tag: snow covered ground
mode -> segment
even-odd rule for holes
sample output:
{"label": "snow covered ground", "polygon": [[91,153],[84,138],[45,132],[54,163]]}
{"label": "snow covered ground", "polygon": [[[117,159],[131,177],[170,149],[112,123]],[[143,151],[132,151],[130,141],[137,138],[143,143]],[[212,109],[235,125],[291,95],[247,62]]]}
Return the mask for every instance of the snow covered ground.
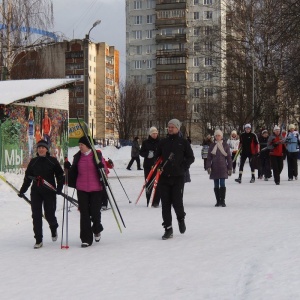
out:
{"label": "snow covered ground", "polygon": [[[33,249],[34,242],[30,207],[7,185],[0,180],[0,267],[0,287],[1,299],[131,299],[143,299],[258,300],[283,300],[300,299],[300,258],[299,254],[300,242],[300,212],[299,181],[288,182],[286,164],[281,177],[281,185],[277,186],[271,181],[256,180],[255,184],[250,184],[250,169],[246,163],[242,185],[234,182],[235,174],[226,181],[227,189],[226,208],[214,207],[213,183],[204,170],[199,146],[192,146],[197,160],[190,168],[192,182],[185,185],[184,199],[187,230],[184,235],[180,235],[173,211],[174,239],[163,241],[161,237],[163,233],[161,213],[161,208],[147,208],[144,194],[138,205],[134,204],[143,183],[143,171],[137,171],[135,162],[130,172],[125,169],[130,158],[130,146],[119,149],[112,147],[103,148],[104,157],[114,160],[115,169],[132,202],[130,205],[113,170],[109,178],[126,225],[121,235],[118,229],[111,210],[104,212],[102,217],[104,229],[100,243],[94,243],[91,247],[84,249],[80,247],[79,230],[79,213],[74,207],[69,214],[69,250],[60,250],[61,226],[59,228],[59,238],[57,242],[52,242],[49,227],[44,220],[44,247],[38,250]],[[24,176],[10,174],[4,175],[20,189]],[[63,199],[59,195],[57,217],[61,225]],[[70,161],[78,149],[72,148],[69,152]],[[74,190],[68,189],[71,196]]]}

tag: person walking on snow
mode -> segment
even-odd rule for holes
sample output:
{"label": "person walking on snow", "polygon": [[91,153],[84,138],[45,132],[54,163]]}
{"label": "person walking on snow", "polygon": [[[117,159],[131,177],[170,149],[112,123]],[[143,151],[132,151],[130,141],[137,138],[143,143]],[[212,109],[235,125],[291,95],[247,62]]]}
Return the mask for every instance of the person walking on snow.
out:
{"label": "person walking on snow", "polygon": [[140,166],[140,160],[139,153],[140,149],[139,142],[139,137],[135,137],[133,143],[132,142],[131,155],[131,159],[126,169],[129,170],[131,170],[131,167],[134,161],[136,161],[137,165],[137,170],[143,170]]}
{"label": "person walking on snow", "polygon": [[221,130],[216,130],[214,134],[215,139],[214,143],[210,145],[208,155],[206,168],[209,175],[210,175],[210,179],[214,180],[214,191],[217,203],[214,205],[217,207],[221,206],[226,207],[225,201],[226,191],[225,181],[232,173],[232,159],[229,146],[223,139],[223,134]]}
{"label": "person walking on snow", "polygon": [[[64,182],[64,173],[62,168],[56,158],[50,156],[48,143],[41,139],[37,144],[37,156],[31,159],[25,173],[24,181],[19,193],[18,196],[22,198],[31,184],[31,209],[32,213],[34,237],[36,241],[34,249],[42,248],[43,244],[43,239],[42,218],[43,214],[42,209],[43,205],[45,217],[49,225],[51,231],[52,241],[56,241],[58,237],[57,233],[58,223],[55,215],[56,209],[56,194],[61,194]],[[57,193],[48,189],[39,181],[39,177],[46,180],[56,188],[55,178],[57,183]],[[32,182],[32,177],[38,179]]]}
{"label": "person walking on snow", "polygon": [[185,218],[186,212],[185,214],[183,203],[183,197],[184,175],[185,172],[195,160],[193,151],[189,142],[184,138],[179,136],[179,131],[181,125],[179,119],[173,119],[168,122],[168,136],[159,142],[155,158],[162,157],[163,163],[167,161],[171,153],[173,153],[173,159],[167,162],[161,175],[159,180],[160,186],[162,206],[163,227],[165,228],[165,232],[161,239],[166,240],[173,237],[172,216],[171,209],[173,205],[175,211],[179,227],[179,230],[182,235],[186,231]]}
{"label": "person walking on snow", "polygon": [[289,127],[289,132],[286,138],[287,157],[288,173],[288,180],[291,181],[294,179],[297,180],[298,178],[298,156],[300,141],[299,132],[294,129],[296,129],[294,124],[290,124]]}
{"label": "person walking on snow", "polygon": [[273,134],[269,136],[268,143],[268,148],[270,151],[270,156],[271,164],[273,171],[274,180],[276,185],[280,185],[280,175],[282,171],[283,167],[283,160],[284,152],[286,151],[285,146],[285,140],[280,133],[280,127],[276,125],[275,126],[273,130]]}
{"label": "person walking on snow", "polygon": [[250,183],[254,183],[255,181],[255,167],[253,163],[252,164],[252,159],[253,155],[256,155],[259,151],[259,142],[256,134],[251,132],[251,127],[250,123],[245,125],[245,130],[240,136],[240,143],[239,148],[242,148],[240,157],[241,157],[240,165],[239,170],[239,176],[235,181],[239,183],[243,182],[242,181],[242,177],[244,165],[247,158],[249,159],[249,163],[251,170],[251,178]]}
{"label": "person walking on snow", "polygon": [[259,138],[260,148],[259,157],[260,161],[259,178],[262,178],[264,175],[264,180],[267,181],[268,181],[269,178],[271,178],[271,169],[270,162],[269,149],[267,149],[268,139],[269,137],[268,132],[267,130],[263,130],[261,135]]}
{"label": "person walking on snow", "polygon": [[240,142],[239,138],[237,134],[237,131],[233,130],[231,133],[230,137],[227,141],[227,143],[229,146],[231,154],[232,162],[233,170],[232,168],[233,173],[235,173],[236,165],[236,161],[237,160],[233,161],[236,154],[239,148],[239,144]]}
{"label": "person walking on snow", "polygon": [[[142,145],[140,151],[140,156],[144,157],[144,161],[143,166],[144,170],[144,174],[145,180],[155,163],[155,158],[154,156],[160,139],[158,137],[158,131],[156,127],[151,127],[149,130],[149,138],[142,142]],[[157,207],[158,207],[160,202],[160,198],[159,183],[156,188],[156,192],[153,201],[152,207],[156,208]],[[147,191],[146,192],[147,205],[148,207],[153,187],[150,187],[152,188]],[[149,181],[150,182],[155,178],[157,171],[155,171]]]}
{"label": "person walking on snow", "polygon": [[105,167],[105,163],[101,152],[97,152],[99,163],[97,164],[94,154],[91,148],[90,141],[84,136],[79,139],[79,151],[74,156],[73,163],[68,172],[68,182],[70,187],[75,188],[76,187],[80,214],[80,238],[82,242],[81,247],[84,248],[91,246],[93,242],[93,235],[96,242],[99,242],[101,238],[101,232],[103,231],[103,227],[101,223],[101,208],[104,195],[104,189],[105,189],[99,169],[104,168],[107,175],[107,170]]}

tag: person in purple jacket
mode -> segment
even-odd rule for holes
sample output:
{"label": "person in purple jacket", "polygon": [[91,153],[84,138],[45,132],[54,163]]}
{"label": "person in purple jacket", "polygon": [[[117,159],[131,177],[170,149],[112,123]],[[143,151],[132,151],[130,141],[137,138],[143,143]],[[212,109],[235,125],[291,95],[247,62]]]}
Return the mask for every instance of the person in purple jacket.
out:
{"label": "person in purple jacket", "polygon": [[225,201],[226,192],[225,179],[228,179],[228,176],[231,176],[232,172],[232,159],[229,146],[226,141],[223,141],[223,134],[221,130],[216,130],[214,134],[215,140],[210,146],[208,151],[208,155],[207,159],[206,166],[207,171],[210,176],[210,179],[214,180],[214,191],[217,202],[216,203],[216,207],[220,206],[224,207],[226,206]]}
{"label": "person in purple jacket", "polygon": [[100,169],[104,168],[107,175],[108,171],[101,153],[97,151],[99,161],[98,165],[91,148],[90,143],[87,138],[84,136],[79,139],[79,150],[74,156],[73,163],[68,173],[68,182],[70,187],[76,188],[79,206],[80,216],[80,237],[82,242],[81,247],[84,248],[91,246],[93,242],[93,235],[96,242],[99,242],[101,237],[101,232],[103,231],[103,227],[101,223],[101,209],[105,188],[101,179]]}

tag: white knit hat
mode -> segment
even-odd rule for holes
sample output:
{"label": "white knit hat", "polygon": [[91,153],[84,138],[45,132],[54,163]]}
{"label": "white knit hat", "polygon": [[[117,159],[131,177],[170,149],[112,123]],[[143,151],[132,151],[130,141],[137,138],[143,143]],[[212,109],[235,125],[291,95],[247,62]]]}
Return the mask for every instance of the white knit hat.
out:
{"label": "white knit hat", "polygon": [[153,134],[154,133],[158,133],[158,131],[156,127],[152,126],[149,130],[149,135]]}
{"label": "white knit hat", "polygon": [[234,129],[231,133],[232,136],[234,134],[237,135],[237,131],[235,130]]}
{"label": "white knit hat", "polygon": [[245,124],[244,128],[246,129],[247,128],[251,128],[251,124],[247,123],[248,124]]}
{"label": "white knit hat", "polygon": [[215,129],[214,136],[219,135],[222,137],[223,137],[223,132],[221,130],[217,129],[216,131]]}
{"label": "white knit hat", "polygon": [[280,127],[277,125],[275,125],[273,129],[273,131],[278,130],[280,130]]}
{"label": "white knit hat", "polygon": [[294,124],[290,124],[289,127],[289,129],[295,129],[296,128]]}
{"label": "white knit hat", "polygon": [[168,122],[168,126],[170,124],[172,124],[179,130],[181,126],[181,124],[179,120],[177,119],[172,119]]}

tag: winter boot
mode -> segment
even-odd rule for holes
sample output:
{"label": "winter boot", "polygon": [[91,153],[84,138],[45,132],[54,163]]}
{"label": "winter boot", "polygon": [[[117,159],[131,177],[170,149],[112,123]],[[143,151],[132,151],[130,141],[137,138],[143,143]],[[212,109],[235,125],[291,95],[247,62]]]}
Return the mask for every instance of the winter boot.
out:
{"label": "winter boot", "polygon": [[220,189],[218,188],[214,188],[214,191],[216,199],[217,203],[216,201],[215,207],[217,207],[221,206],[220,199]]}
{"label": "winter boot", "polygon": [[222,207],[226,207],[225,201],[226,191],[226,187],[220,187],[220,203]]}
{"label": "winter boot", "polygon": [[252,177],[251,178],[250,183],[254,183],[255,181],[255,173],[252,173]]}
{"label": "winter boot", "polygon": [[58,226],[59,225],[53,225],[55,226],[50,226],[52,241],[55,242],[58,238],[57,230]]}
{"label": "winter boot", "polygon": [[236,182],[241,183],[242,181],[242,174],[240,170],[239,177],[236,179],[235,180]]}
{"label": "winter boot", "polygon": [[167,227],[165,228],[165,232],[163,236],[162,237],[163,240],[167,240],[168,239],[173,238],[173,230],[172,226]]}
{"label": "winter boot", "polygon": [[184,218],[180,219],[182,220],[178,220],[179,230],[181,234],[184,234],[186,230],[186,227]]}
{"label": "winter boot", "polygon": [[36,241],[35,246],[34,244],[34,249],[38,249],[42,247],[43,246],[43,242],[41,241]]}

